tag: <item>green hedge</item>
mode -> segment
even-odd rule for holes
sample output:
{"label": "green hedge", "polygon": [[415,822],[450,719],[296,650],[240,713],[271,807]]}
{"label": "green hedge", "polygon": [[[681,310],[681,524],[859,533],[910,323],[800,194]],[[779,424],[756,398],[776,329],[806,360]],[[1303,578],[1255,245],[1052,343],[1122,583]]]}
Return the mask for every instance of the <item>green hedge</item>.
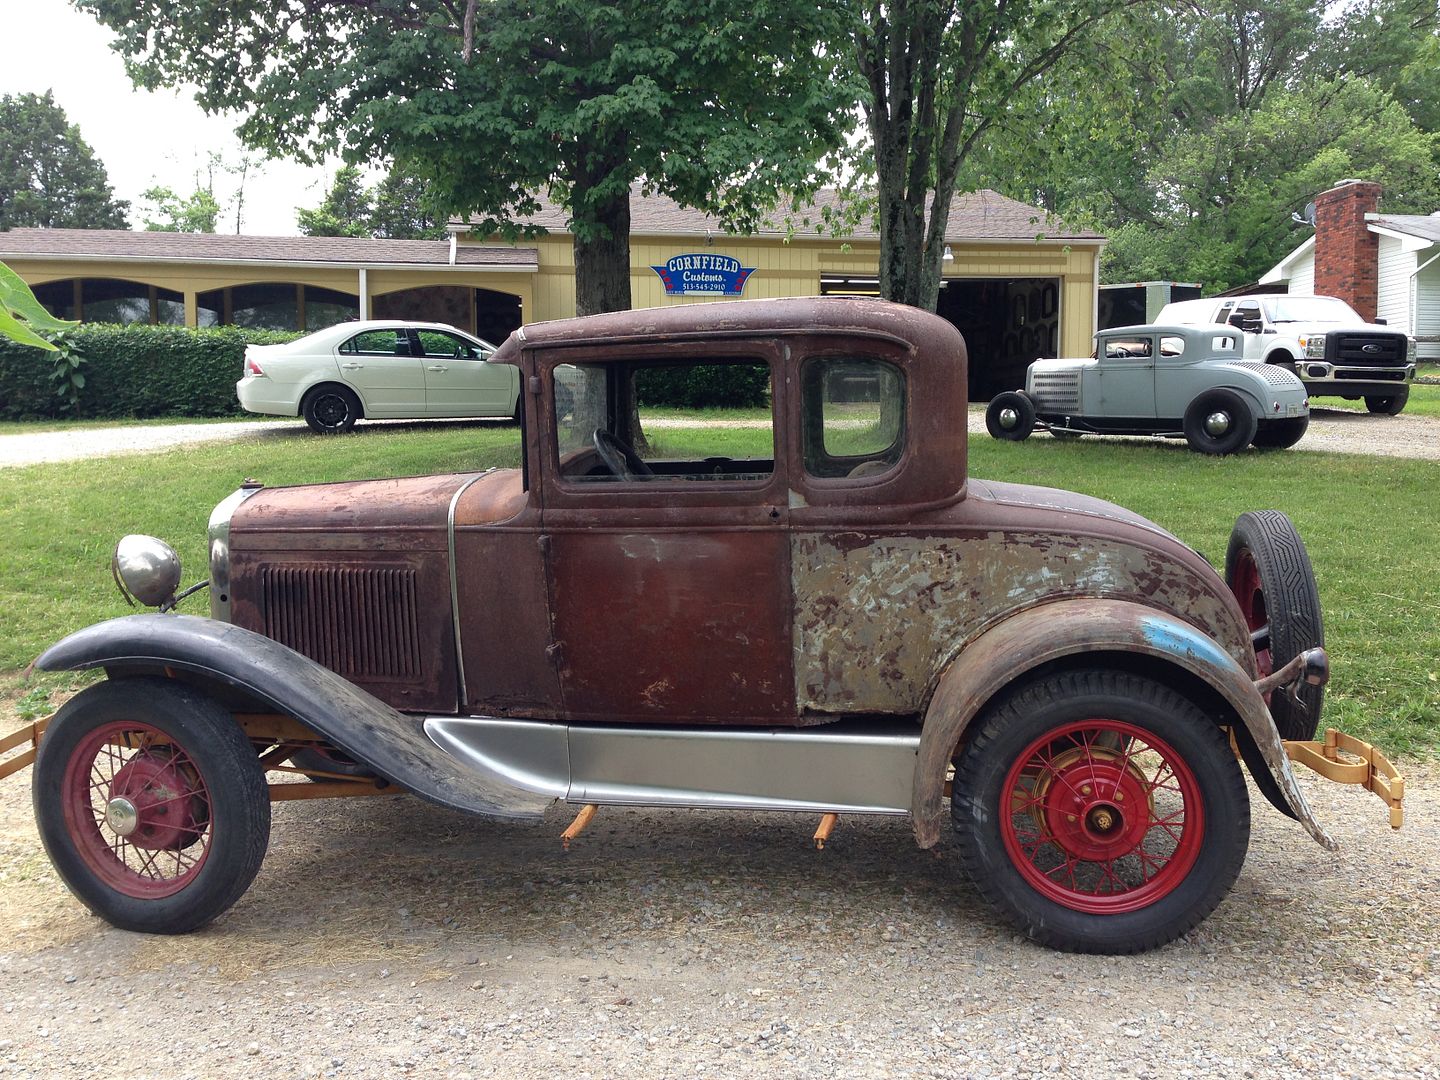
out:
{"label": "green hedge", "polygon": [[247,343],[270,344],[293,340],[298,334],[228,327],[192,330],[178,326],[83,324],[72,336],[86,362],[81,370],[87,380],[80,394],[78,411],[70,411],[50,380],[51,353],[0,340],[0,419],[103,418],[175,416],[209,417],[242,414],[235,393],[235,384],[242,374],[244,349]]}
{"label": "green hedge", "polygon": [[764,364],[711,364],[688,367],[639,368],[636,378],[636,392],[638,403],[643,406],[670,406],[686,408],[746,407],[763,406],[768,402],[769,370]]}

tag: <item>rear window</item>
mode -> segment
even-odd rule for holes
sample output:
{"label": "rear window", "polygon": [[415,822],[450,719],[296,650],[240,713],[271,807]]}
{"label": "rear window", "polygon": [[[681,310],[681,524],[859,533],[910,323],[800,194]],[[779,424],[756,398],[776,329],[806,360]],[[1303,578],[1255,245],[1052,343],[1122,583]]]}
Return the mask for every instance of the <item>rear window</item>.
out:
{"label": "rear window", "polygon": [[905,427],[905,387],[903,373],[891,363],[869,358],[830,357],[811,360],[804,369],[804,455],[806,472],[818,478],[859,478],[886,473],[898,462],[903,452]]}

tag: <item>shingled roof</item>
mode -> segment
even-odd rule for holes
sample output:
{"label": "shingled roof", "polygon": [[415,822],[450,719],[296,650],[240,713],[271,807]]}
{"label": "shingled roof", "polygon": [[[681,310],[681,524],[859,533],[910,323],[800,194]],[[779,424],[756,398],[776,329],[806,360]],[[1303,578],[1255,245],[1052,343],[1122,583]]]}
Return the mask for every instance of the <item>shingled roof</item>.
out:
{"label": "shingled roof", "polygon": [[[1087,230],[1071,228],[1041,209],[1010,198],[988,189],[956,195],[951,202],[946,241],[959,243],[978,240],[1104,241],[1104,235]],[[637,184],[631,191],[631,234],[689,236],[726,235],[718,218],[683,206],[662,194],[642,195]],[[791,224],[795,235],[813,237],[823,235],[817,225],[825,208],[836,209],[842,200],[839,192],[823,188],[799,213],[775,212],[755,234],[762,236],[786,235]],[[569,213],[542,197],[540,212],[517,220],[562,233],[568,230]],[[878,231],[868,218],[846,233],[847,239],[878,240]],[[456,219],[451,227],[466,223]]]}
{"label": "shingled roof", "polygon": [[[315,264],[355,267],[404,266],[445,267],[451,264],[449,240],[404,240],[334,237],[287,237],[102,230],[18,228],[0,232],[0,259],[13,256],[164,260],[193,262]],[[456,249],[456,266],[469,267],[497,266],[527,268],[539,266],[537,249],[462,245]]]}
{"label": "shingled roof", "polygon": [[1424,215],[1367,215],[1367,222],[1372,225],[1398,232],[1434,243],[1440,243],[1440,214]]}

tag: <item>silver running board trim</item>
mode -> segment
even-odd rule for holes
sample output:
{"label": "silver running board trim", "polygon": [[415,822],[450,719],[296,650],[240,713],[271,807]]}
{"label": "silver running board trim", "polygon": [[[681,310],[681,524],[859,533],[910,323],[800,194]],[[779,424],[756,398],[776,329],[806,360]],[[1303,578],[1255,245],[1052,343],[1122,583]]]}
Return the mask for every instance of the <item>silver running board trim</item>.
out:
{"label": "silver running board trim", "polygon": [[524,791],[582,804],[880,814],[903,815],[910,811],[914,764],[920,737],[920,727],[900,722],[849,721],[800,729],[671,728],[642,726],[573,725],[480,717],[429,717],[423,725],[431,741],[467,768]]}

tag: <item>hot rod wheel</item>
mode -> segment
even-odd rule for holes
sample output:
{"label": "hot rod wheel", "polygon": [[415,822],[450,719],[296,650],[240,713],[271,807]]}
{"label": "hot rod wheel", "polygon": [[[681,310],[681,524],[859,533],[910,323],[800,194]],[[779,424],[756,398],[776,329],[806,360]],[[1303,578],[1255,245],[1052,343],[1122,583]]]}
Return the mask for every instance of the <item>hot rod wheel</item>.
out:
{"label": "hot rod wheel", "polygon": [[1166,944],[1200,923],[1225,896],[1237,876],[1248,846],[1249,806],[1245,781],[1222,732],[1196,705],[1165,686],[1135,675],[1101,669],[1052,673],[988,709],[958,760],[952,792],[952,821],[958,833],[963,865],[981,893],[1039,943],[1079,953],[1134,953]]}
{"label": "hot rod wheel", "polygon": [[40,834],[51,860],[71,891],[94,912],[120,928],[155,933],[181,933],[203,926],[228,909],[246,890],[260,867],[268,842],[271,812],[267,788],[252,745],[227,712],[199,692],[168,679],[141,677],[102,682],[75,695],[53,718],[40,745],[32,779],[33,802]]}
{"label": "hot rod wheel", "polygon": [[989,434],[996,439],[1011,441],[1023,441],[1033,432],[1036,419],[1035,406],[1028,395],[1019,391],[1006,391],[996,396],[989,404],[986,411],[986,424]]}
{"label": "hot rod wheel", "polygon": [[[1272,510],[1242,512],[1233,528],[1226,554],[1225,579],[1238,600],[1254,640],[1259,673],[1262,677],[1278,670],[1304,650],[1324,645],[1323,623],[1317,586],[1306,548],[1291,520],[1282,512]],[[1304,741],[1315,737],[1321,715],[1325,687],[1302,682],[1295,686],[1295,698],[1279,691],[1270,696],[1270,710],[1282,739]]]}

